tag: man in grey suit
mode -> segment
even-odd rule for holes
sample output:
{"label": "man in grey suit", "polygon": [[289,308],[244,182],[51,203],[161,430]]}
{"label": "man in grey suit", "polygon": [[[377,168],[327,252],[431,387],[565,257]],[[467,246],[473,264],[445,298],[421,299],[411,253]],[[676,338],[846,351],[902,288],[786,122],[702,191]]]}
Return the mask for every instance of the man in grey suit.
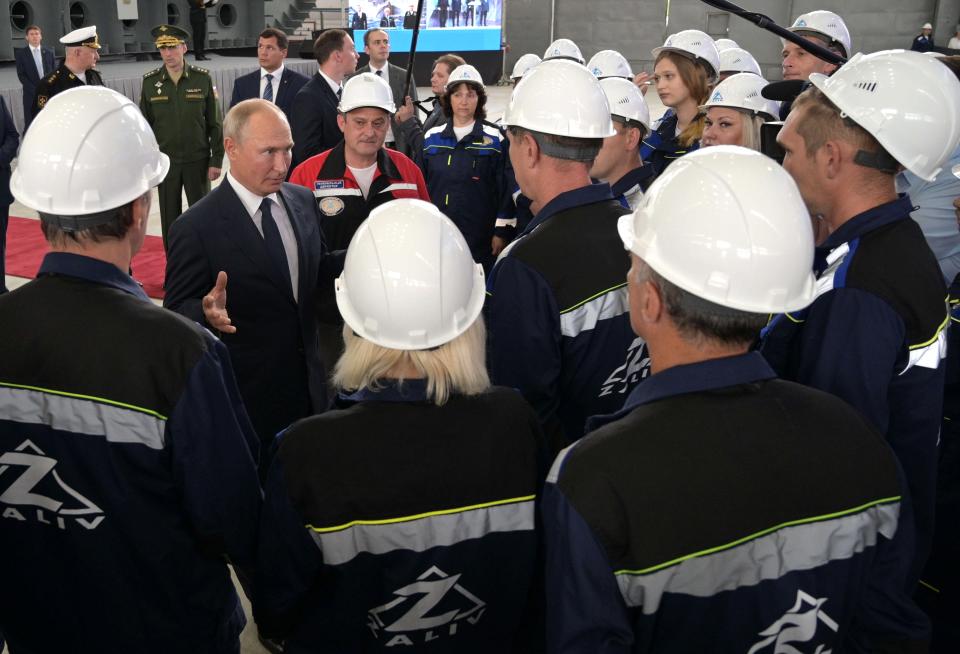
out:
{"label": "man in grey suit", "polygon": [[15,51],[15,58],[17,75],[23,87],[23,99],[24,133],[34,117],[33,109],[36,87],[39,80],[51,74],[56,67],[53,48],[42,45],[42,33],[40,27],[36,25],[29,25],[26,31],[26,38],[27,46]]}
{"label": "man in grey suit", "polygon": [[[388,62],[390,51],[389,35],[384,30],[374,29],[364,33],[364,51],[369,57],[369,64],[357,70],[355,74],[370,72],[382,77],[386,80],[392,91],[395,105],[398,107],[404,104],[404,84],[406,77],[406,69],[393,65]],[[395,116],[392,115],[390,128],[386,136],[385,147],[397,150],[413,158],[411,145],[405,138],[399,127]],[[415,80],[411,79],[410,97],[415,101],[418,99]]]}

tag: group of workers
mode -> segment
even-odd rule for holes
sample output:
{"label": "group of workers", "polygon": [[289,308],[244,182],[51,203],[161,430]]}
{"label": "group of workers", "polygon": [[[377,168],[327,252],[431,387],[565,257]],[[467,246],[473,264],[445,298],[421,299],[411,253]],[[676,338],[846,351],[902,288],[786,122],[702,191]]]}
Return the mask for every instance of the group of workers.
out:
{"label": "group of workers", "polygon": [[[950,258],[935,254],[913,212],[941,203],[960,140],[960,59],[896,50],[854,55],[848,30],[836,13],[817,11],[797,17],[790,30],[849,59],[841,66],[820,60],[792,41],[783,42],[783,77],[804,81],[803,92],[783,103],[763,97],[768,85],[749,52],[696,30],[677,31],[655,50],[652,78],[609,49],[587,62],[567,38],[516,62],[513,93],[499,122],[487,121],[485,85],[477,69],[451,53],[433,65],[434,108],[422,121],[411,98],[392,89],[381,36],[370,30],[371,69],[356,75],[357,50],[345,31],[327,30],[314,45],[320,69],[284,109],[278,101],[283,75],[262,71],[253,98],[237,97],[199,165],[213,176],[218,151],[230,161],[225,181],[165,226],[168,262],[163,309],[151,304],[129,271],[146,233],[152,191],[195,164],[170,155],[161,124],[181,99],[201,107],[217,96],[194,67],[170,70],[183,41],[175,30],[157,28],[165,67],[146,75],[140,105],[104,87],[86,86],[51,96],[25,135],[10,185],[16,200],[37,211],[50,249],[35,280],[0,298],[0,556],[12,563],[0,585],[0,630],[13,652],[237,652],[245,619],[227,564],[250,599],[261,641],[275,651],[298,652],[828,652],[948,652],[956,648],[956,579],[949,545],[957,530],[956,371],[948,363]],[[786,117],[776,138],[783,164],[761,153],[761,125]],[[654,123],[643,96],[652,85],[669,111]]]}

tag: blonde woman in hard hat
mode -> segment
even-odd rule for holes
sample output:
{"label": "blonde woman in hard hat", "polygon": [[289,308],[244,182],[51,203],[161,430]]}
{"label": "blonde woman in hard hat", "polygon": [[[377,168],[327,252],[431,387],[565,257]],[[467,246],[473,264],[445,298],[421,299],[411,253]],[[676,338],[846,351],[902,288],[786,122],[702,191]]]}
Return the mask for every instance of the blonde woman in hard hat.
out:
{"label": "blonde woman in hard hat", "polygon": [[472,259],[459,229],[432,204],[403,198],[376,208],[353,238],[335,291],[345,323],[345,349],[332,379],[340,391],[332,411],[298,422],[280,435],[278,452],[267,481],[254,609],[261,633],[284,639],[286,653],[329,652],[371,653],[389,651],[471,654],[537,650],[517,638],[521,629],[532,631],[537,623],[525,614],[538,567],[534,502],[540,483],[538,418],[516,390],[490,386],[485,364],[484,273]]}
{"label": "blonde woman in hard hat", "polygon": [[720,145],[739,145],[760,152],[761,146],[760,132],[762,124],[776,119],[780,108],[779,103],[762,97],[760,90],[769,83],[758,75],[751,73],[738,73],[728,78],[719,84],[711,95],[710,99],[701,109],[705,110],[704,129],[701,147]]}
{"label": "blonde woman in hard hat", "polygon": [[713,40],[706,34],[697,30],[686,30],[670,36],[662,47],[656,48],[651,52],[656,57],[654,79],[656,89],[661,101],[668,109],[641,147],[641,158],[652,166],[655,175],[659,175],[672,161],[689,152],[699,148],[703,129],[703,118],[699,108],[707,101],[712,85],[716,83],[719,72],[719,53]]}

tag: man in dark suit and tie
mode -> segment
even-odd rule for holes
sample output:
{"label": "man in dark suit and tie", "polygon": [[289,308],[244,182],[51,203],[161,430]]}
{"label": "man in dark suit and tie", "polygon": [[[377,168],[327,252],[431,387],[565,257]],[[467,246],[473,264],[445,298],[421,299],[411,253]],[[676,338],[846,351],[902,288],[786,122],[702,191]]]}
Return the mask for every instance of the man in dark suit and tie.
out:
{"label": "man in dark suit and tie", "polygon": [[230,110],[224,122],[224,147],[231,165],[224,182],[180,216],[170,229],[164,305],[218,332],[229,351],[242,397],[252,423],[261,440],[261,475],[267,470],[274,436],[294,421],[326,409],[325,370],[318,355],[315,297],[318,283],[331,283],[342,267],[342,259],[326,254],[316,201],[309,189],[285,183],[293,140],[284,114],[273,104],[258,98],[242,102]]}
{"label": "man in dark suit and tie", "polygon": [[358,57],[353,40],[344,30],[330,29],[319,35],[314,44],[314,53],[319,65],[319,70],[308,83],[304,85],[294,98],[290,121],[294,143],[292,167],[321,152],[331,149],[343,139],[337,120],[337,107],[345,77],[355,71]]}
{"label": "man in dark suit and tie", "polygon": [[310,80],[307,76],[285,67],[284,63],[288,50],[288,39],[285,33],[275,28],[266,28],[260,33],[258,41],[258,59],[260,70],[238,77],[234,84],[230,107],[244,100],[255,98],[261,98],[272,102],[278,106],[290,120],[293,100],[297,93]]}
{"label": "man in dark suit and tie", "polygon": [[[368,31],[364,35],[364,51],[369,57],[369,64],[357,70],[355,74],[366,72],[373,73],[386,80],[391,89],[396,107],[402,106],[405,100],[404,93],[404,86],[407,70],[389,63],[390,46],[389,35],[385,31],[378,29]],[[401,131],[398,126],[395,116],[391,116],[391,124],[386,137],[385,147],[397,150],[413,158],[413,154]],[[414,102],[418,100],[415,80],[411,79],[411,83],[409,95]]]}
{"label": "man in dark suit and tie", "polygon": [[367,17],[362,8],[358,5],[355,10],[353,16],[351,23],[351,28],[355,30],[363,30],[367,29]]}
{"label": "man in dark suit and tie", "polygon": [[20,139],[13,118],[4,101],[0,97],[0,294],[7,293],[5,282],[5,255],[6,233],[9,214],[9,206],[14,200],[10,190],[11,162],[17,155],[17,151]]}
{"label": "man in dark suit and tie", "polygon": [[15,57],[17,75],[23,87],[23,99],[24,133],[33,120],[34,114],[33,109],[36,87],[39,80],[51,74],[55,68],[54,52],[52,48],[42,45],[42,31],[37,25],[29,25],[26,31],[27,46],[16,50]]}

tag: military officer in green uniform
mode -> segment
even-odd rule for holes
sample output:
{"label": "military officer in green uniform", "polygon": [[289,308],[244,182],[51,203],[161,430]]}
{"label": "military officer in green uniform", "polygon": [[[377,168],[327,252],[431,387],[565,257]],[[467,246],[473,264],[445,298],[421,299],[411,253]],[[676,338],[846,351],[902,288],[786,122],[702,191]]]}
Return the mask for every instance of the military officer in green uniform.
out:
{"label": "military officer in green uniform", "polygon": [[55,71],[38,82],[33,106],[34,114],[44,107],[48,100],[61,91],[84,85],[104,85],[99,72],[93,69],[99,60],[100,47],[95,25],[81,28],[67,34],[59,40],[65,47],[64,61]]}
{"label": "military officer in green uniform", "polygon": [[222,138],[222,126],[216,90],[208,70],[183,62],[187,47],[185,42],[189,35],[185,30],[172,25],[162,25],[153,29],[151,33],[164,62],[163,66],[144,75],[139,107],[155,133],[161,151],[169,156],[171,164],[169,173],[158,189],[163,240],[166,248],[169,227],[182,212],[181,194],[184,189],[190,206],[210,191],[210,182],[219,178],[224,152]]}

